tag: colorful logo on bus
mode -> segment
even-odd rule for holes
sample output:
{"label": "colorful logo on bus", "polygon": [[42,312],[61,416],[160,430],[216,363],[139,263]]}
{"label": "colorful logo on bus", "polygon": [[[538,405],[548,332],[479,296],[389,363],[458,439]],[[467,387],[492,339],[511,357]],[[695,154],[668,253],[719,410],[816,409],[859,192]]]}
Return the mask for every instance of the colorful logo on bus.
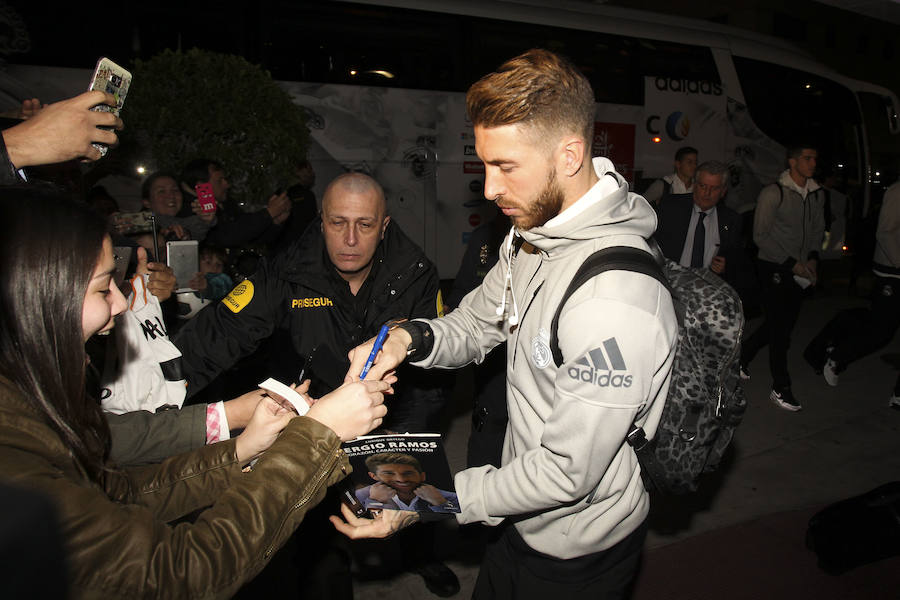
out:
{"label": "colorful logo on bus", "polygon": [[690,120],[682,111],[676,111],[669,115],[666,122],[666,131],[670,138],[675,141],[680,141],[687,137],[690,131]]}
{"label": "colorful logo on bus", "polygon": [[[677,141],[681,141],[689,135],[691,127],[690,119],[681,111],[675,111],[666,118],[665,130],[670,139]],[[658,115],[651,115],[646,122],[646,128],[647,132],[653,135],[659,135],[660,131],[658,123],[662,118]]]}

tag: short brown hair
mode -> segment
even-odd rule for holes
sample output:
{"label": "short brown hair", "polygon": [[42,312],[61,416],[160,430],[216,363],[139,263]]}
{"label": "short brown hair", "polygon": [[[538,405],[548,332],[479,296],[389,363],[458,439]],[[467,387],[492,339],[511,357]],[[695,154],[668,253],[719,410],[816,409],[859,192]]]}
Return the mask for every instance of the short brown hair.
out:
{"label": "short brown hair", "polygon": [[581,135],[590,144],[592,140],[595,105],[593,90],[584,75],[566,58],[544,49],[532,49],[502,64],[498,70],[483,77],[469,88],[467,95],[467,111],[472,124],[489,128],[520,123],[534,128],[541,138],[556,140],[561,134],[574,133]]}
{"label": "short brown hair", "polygon": [[371,455],[365,459],[365,463],[368,470],[373,473],[377,473],[377,467],[390,464],[398,464],[410,466],[414,467],[419,473],[423,472],[420,462],[414,457],[408,454],[395,452],[384,452]]}

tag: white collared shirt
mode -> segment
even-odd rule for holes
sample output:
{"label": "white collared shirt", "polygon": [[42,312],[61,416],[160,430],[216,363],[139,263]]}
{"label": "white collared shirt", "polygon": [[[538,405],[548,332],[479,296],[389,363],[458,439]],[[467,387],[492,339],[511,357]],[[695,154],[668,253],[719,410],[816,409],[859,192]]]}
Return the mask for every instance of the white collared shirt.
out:
{"label": "white collared shirt", "polygon": [[693,208],[685,241],[679,262],[683,266],[690,268],[693,251],[694,236],[699,217],[700,212],[708,213],[704,220],[705,236],[703,267],[709,267],[711,261],[718,253],[720,241],[716,207],[715,206],[706,211],[701,211],[697,205],[693,203],[692,208]]}

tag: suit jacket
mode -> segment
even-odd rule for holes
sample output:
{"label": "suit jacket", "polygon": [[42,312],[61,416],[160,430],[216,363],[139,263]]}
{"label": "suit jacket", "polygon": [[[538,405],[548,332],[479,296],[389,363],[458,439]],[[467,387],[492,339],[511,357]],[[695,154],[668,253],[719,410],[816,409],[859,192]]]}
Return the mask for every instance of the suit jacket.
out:
{"label": "suit jacket", "polygon": [[[693,197],[688,195],[670,196],[667,202],[661,204],[658,209],[658,226],[654,236],[665,256],[677,263],[680,259],[686,239],[693,208]],[[721,277],[733,285],[738,272],[743,266],[744,255],[742,247],[740,215],[720,202],[716,207],[720,245],[718,254],[725,258],[726,267]]]}

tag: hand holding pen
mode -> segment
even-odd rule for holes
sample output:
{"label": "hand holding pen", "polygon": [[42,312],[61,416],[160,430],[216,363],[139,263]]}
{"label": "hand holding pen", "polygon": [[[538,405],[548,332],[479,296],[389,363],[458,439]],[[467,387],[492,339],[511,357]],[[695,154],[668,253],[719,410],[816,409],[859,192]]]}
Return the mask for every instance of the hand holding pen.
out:
{"label": "hand holding pen", "polygon": [[372,349],[366,361],[360,374],[360,379],[365,379],[376,358],[379,351],[381,350],[386,339],[390,328],[387,324],[386,324],[381,327],[377,336]]}
{"label": "hand holding pen", "polygon": [[412,341],[409,333],[402,328],[392,327],[388,324],[380,329],[378,336],[352,349],[348,354],[351,364],[345,376],[345,381],[351,381],[371,375],[373,379],[378,379],[393,383],[397,381],[396,375],[392,372],[407,358],[407,349]]}

